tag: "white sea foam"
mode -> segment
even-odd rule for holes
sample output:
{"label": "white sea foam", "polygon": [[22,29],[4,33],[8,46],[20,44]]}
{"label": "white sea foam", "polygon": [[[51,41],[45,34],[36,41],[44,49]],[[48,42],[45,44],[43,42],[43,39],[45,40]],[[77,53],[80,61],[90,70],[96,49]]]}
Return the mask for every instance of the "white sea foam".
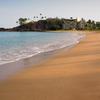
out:
{"label": "white sea foam", "polygon": [[31,57],[36,55],[40,53],[47,52],[63,48],[71,46],[76,44],[80,42],[79,41],[84,37],[84,35],[72,34],[72,36],[68,37],[71,39],[66,38],[65,36],[64,40],[62,36],[61,38],[63,39],[60,39],[60,36],[58,41],[54,41],[54,39],[52,43],[51,41],[49,42],[45,41],[48,43],[42,44],[36,45],[32,44],[34,45],[31,44],[20,47],[20,48],[17,46],[13,48],[8,49],[8,51],[4,50],[6,51],[0,52],[0,65],[8,63],[17,61],[23,59]]}

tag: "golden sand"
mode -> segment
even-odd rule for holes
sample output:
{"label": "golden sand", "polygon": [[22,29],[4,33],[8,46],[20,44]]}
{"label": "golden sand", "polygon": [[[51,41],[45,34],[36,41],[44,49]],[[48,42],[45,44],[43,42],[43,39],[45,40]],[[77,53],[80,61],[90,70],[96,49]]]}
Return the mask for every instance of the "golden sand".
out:
{"label": "golden sand", "polygon": [[2,83],[0,83],[0,100],[100,100],[100,34],[95,32],[91,33],[88,33],[86,37],[86,39],[81,42],[76,46],[70,50],[68,51],[65,49],[52,58],[49,59],[45,62],[34,67],[28,68],[19,73],[6,81]]}

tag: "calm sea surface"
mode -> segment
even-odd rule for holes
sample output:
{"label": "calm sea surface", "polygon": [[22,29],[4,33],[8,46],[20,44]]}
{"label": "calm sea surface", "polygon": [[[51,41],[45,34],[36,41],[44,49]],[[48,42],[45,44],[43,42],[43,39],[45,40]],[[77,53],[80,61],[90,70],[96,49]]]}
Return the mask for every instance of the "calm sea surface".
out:
{"label": "calm sea surface", "polygon": [[29,57],[31,57],[40,53],[51,51],[62,48],[73,45],[79,42],[79,40],[82,36],[80,35],[68,33],[60,32],[0,32],[0,65],[3,64],[16,61],[22,59]]}

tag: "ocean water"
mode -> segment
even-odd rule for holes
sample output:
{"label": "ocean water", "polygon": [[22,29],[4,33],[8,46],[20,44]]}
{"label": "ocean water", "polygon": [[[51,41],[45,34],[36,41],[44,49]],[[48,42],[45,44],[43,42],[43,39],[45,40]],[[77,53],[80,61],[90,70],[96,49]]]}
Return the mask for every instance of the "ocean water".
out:
{"label": "ocean water", "polygon": [[83,36],[81,35],[69,33],[63,32],[0,32],[0,65],[8,63],[17,61],[21,59],[28,58],[26,57],[31,57],[35,55],[38,55],[40,53],[47,52],[62,48],[77,44]]}

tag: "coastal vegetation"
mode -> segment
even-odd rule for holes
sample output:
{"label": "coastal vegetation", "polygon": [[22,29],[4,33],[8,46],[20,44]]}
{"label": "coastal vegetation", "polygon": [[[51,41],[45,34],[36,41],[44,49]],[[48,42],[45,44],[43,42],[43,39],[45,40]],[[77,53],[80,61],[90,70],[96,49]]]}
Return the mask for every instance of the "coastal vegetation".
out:
{"label": "coastal vegetation", "polygon": [[24,25],[28,19],[26,18],[19,18],[19,20],[15,23],[19,23],[20,25]]}
{"label": "coastal vegetation", "polygon": [[77,18],[73,19],[75,18],[70,17],[69,19],[63,18],[57,18],[59,17],[53,18],[46,18],[46,16],[43,16],[40,12],[40,16],[34,16],[33,20],[31,20],[28,18],[19,18],[17,22],[16,23],[20,24],[16,27],[15,27],[8,29],[0,28],[1,31],[41,31],[56,30],[100,30],[100,22],[97,22],[93,20],[88,19],[90,20],[84,20],[86,19],[82,18],[80,20]]}

